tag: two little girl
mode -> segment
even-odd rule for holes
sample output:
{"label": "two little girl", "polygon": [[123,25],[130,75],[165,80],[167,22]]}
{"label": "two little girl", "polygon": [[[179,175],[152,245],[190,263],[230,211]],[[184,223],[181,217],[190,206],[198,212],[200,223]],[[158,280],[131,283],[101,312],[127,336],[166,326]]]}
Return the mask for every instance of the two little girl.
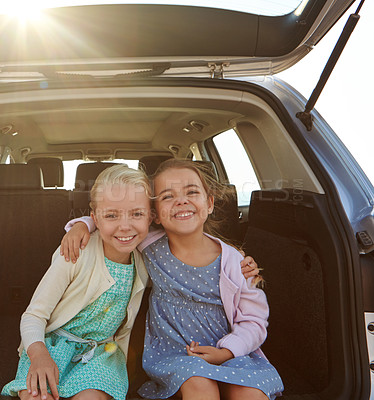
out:
{"label": "two little girl", "polygon": [[[29,356],[22,352],[16,380],[4,387],[4,394],[13,394],[19,391],[22,400],[31,392],[37,392],[38,382],[42,398],[47,398],[46,385],[47,379],[53,396],[80,398],[81,393],[90,394],[90,399],[110,398],[124,399],[127,389],[125,362],[129,335],[146,281],[144,266],[135,246],[142,250],[146,266],[153,283],[147,320],[143,366],[151,380],[141,387],[139,393],[146,398],[167,398],[178,392],[186,399],[220,399],[220,394],[229,398],[271,399],[284,388],[278,373],[262,354],[259,348],[266,336],[268,308],[264,293],[245,281],[238,264],[243,257],[234,248],[205,233],[214,205],[213,189],[200,169],[191,162],[169,160],[160,167],[154,178],[156,220],[165,230],[152,233],[145,239],[150,221],[150,209],[147,194],[149,190],[142,177],[137,183],[113,179],[112,172],[124,167],[112,167],[103,172],[98,178],[92,193],[92,216],[100,233],[94,233],[76,263],[66,263],[55,252],[54,262],[39,286],[22,320],[22,338]],[[134,263],[137,272],[130,299],[135,306],[128,309],[126,324],[121,327],[121,322],[125,316],[134,277]],[[48,367],[37,368],[50,352]],[[75,304],[72,297],[81,295],[85,300]],[[32,321],[29,330],[25,329],[24,319]],[[54,301],[50,302],[44,291],[52,295]],[[37,332],[38,336],[28,337],[28,332]],[[67,350],[54,352],[54,348],[59,347]],[[60,283],[59,274],[66,277]],[[42,305],[47,298],[49,307]],[[25,390],[25,376],[29,391]],[[69,313],[64,310],[70,303]],[[44,328],[47,336],[44,345]],[[60,379],[57,393],[58,373]],[[114,341],[109,337],[115,333]]]}

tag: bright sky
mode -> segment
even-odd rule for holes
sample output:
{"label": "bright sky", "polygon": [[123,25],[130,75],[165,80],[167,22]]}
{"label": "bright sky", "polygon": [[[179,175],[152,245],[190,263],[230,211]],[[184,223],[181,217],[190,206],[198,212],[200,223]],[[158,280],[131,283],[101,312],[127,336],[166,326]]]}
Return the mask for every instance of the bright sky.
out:
{"label": "bright sky", "polygon": [[[357,24],[315,107],[348,148],[374,185],[374,117],[374,79],[373,75],[374,53],[373,49],[374,29],[374,1],[366,0],[360,12],[360,19]],[[308,99],[318,80],[328,58],[350,14],[356,11],[358,4],[356,1],[353,6],[313,50],[310,54],[290,69],[278,75],[289,83]]]}

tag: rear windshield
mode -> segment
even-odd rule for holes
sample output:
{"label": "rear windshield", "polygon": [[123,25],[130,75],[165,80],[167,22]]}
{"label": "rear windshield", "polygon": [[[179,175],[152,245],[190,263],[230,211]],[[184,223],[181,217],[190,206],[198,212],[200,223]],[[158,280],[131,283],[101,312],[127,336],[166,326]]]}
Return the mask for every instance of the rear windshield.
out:
{"label": "rear windshield", "polygon": [[[64,184],[63,188],[67,190],[73,190],[75,185],[75,180],[76,170],[79,164],[86,162],[82,160],[73,160],[71,161],[63,161],[64,173]],[[138,169],[139,160],[114,159],[109,162],[122,163],[127,164],[129,168]],[[86,161],[91,162],[93,161]]]}

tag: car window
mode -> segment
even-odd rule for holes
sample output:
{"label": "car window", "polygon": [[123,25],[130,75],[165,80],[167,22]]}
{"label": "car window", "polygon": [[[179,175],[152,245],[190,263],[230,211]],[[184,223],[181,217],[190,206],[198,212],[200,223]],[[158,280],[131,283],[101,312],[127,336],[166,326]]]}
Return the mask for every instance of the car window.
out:
{"label": "car window", "polygon": [[[75,180],[76,170],[79,164],[93,161],[75,160],[70,160],[68,161],[63,161],[64,173],[64,184],[63,188],[67,190],[73,190],[75,185]],[[131,168],[137,169],[138,165],[138,160],[132,160],[116,159],[109,162],[123,163],[127,164]]]}
{"label": "car window", "polygon": [[238,206],[245,206],[249,204],[252,190],[260,190],[260,186],[249,158],[238,136],[234,130],[229,130],[214,137],[213,141],[215,145],[223,163],[230,183],[234,184],[236,188],[238,197]]}

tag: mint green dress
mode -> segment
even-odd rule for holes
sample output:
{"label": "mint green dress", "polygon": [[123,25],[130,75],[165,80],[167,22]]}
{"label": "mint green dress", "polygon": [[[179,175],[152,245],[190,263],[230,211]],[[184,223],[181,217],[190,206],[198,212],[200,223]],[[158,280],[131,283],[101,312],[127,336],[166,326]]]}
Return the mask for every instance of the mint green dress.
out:
{"label": "mint green dress", "polygon": [[[72,362],[73,357],[91,350],[91,346],[70,341],[52,332],[45,335],[45,343],[49,352],[59,369],[59,381],[58,390],[60,397],[67,398],[87,389],[97,389],[105,392],[117,400],[125,400],[128,389],[128,381],[125,356],[120,348],[113,342],[99,344],[95,350],[93,358],[88,363]],[[135,271],[134,264],[126,265],[113,262],[105,258],[105,263],[111,275],[116,282],[113,286],[92,303],[82,310],[72,319],[61,328],[83,339],[92,339],[98,341],[104,340],[114,335],[124,319],[131,294]],[[26,378],[30,365],[30,360],[24,350],[20,358],[16,378],[5,386],[0,394],[4,395],[17,396],[18,391],[26,389]]]}

